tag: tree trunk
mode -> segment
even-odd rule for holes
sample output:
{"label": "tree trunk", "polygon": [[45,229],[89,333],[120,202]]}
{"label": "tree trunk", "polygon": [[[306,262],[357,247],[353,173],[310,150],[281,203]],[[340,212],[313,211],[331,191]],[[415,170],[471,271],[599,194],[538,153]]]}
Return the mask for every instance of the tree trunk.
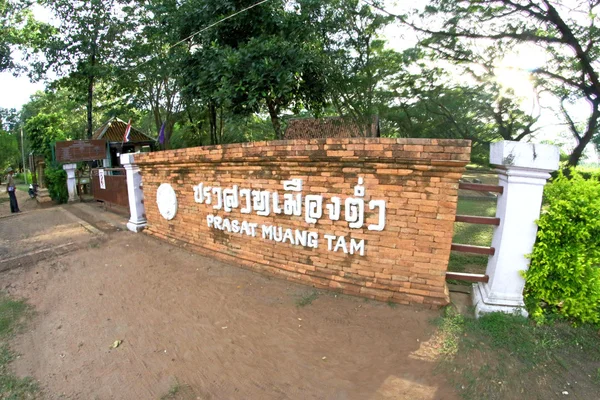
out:
{"label": "tree trunk", "polygon": [[587,146],[597,132],[598,130],[598,121],[600,118],[600,100],[593,103],[593,109],[592,114],[589,119],[587,128],[585,134],[579,138],[577,145],[574,149],[569,158],[567,166],[572,167],[577,166],[584,151],[586,146]]}
{"label": "tree trunk", "polygon": [[96,45],[95,40],[92,46],[92,51],[90,57],[90,65],[91,67],[88,76],[87,99],[87,138],[91,140],[93,133],[93,98],[95,78],[95,71],[94,71],[96,59]]}
{"label": "tree trunk", "polygon": [[217,141],[217,125],[216,106],[212,103],[210,103],[208,108],[209,118],[209,125],[210,135],[211,145],[215,145],[218,144]]}
{"label": "tree trunk", "polygon": [[267,105],[270,117],[271,117],[272,123],[275,133],[276,139],[278,140],[282,140],[282,136],[280,120],[278,114],[278,112],[277,107],[272,99],[267,99]]}

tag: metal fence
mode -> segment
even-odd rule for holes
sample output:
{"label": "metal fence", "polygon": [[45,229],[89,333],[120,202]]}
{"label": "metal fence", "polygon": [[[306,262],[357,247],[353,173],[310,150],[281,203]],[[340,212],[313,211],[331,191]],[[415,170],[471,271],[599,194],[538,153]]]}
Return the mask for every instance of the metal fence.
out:
{"label": "metal fence", "polygon": [[123,168],[96,168],[91,171],[92,185],[92,193],[95,200],[104,202],[125,207],[129,206],[128,192],[125,169]]}

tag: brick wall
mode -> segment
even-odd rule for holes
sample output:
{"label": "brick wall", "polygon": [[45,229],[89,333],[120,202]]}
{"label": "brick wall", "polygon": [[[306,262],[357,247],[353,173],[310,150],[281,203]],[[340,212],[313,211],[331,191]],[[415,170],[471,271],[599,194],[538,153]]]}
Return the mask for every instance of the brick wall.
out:
{"label": "brick wall", "polygon": [[[183,149],[136,155],[135,159],[141,170],[148,224],[147,232],[158,237],[183,243],[203,254],[216,257],[257,271],[275,274],[290,280],[354,295],[407,304],[421,303],[434,308],[447,304],[449,299],[445,279],[453,233],[453,223],[456,210],[458,182],[470,157],[470,141],[459,140],[358,138],[261,142]],[[228,212],[217,208],[217,192],[209,205],[193,187],[202,183],[204,188],[245,189],[276,192],[282,209],[284,193],[299,194],[283,189],[283,181],[302,179],[302,215],[288,215],[272,211],[266,216],[257,215],[257,211],[242,213],[246,197],[239,197],[240,206]],[[170,183],[178,197],[177,215],[169,221],[160,216],[156,197],[157,189],[161,183]],[[318,246],[304,246],[300,238],[277,241],[269,234],[269,226],[287,228],[318,237]],[[359,228],[351,228],[345,218],[345,202],[347,198],[364,200],[364,224]],[[306,222],[305,195],[323,195],[322,216],[314,223]],[[369,207],[370,200],[385,200],[385,227],[378,232],[381,208]],[[338,221],[327,205],[335,202],[334,196],[341,199],[341,217]],[[247,224],[244,233],[234,233],[233,222],[255,224],[254,237]],[[365,195],[355,191],[361,177]],[[263,224],[267,235],[262,237]]]}

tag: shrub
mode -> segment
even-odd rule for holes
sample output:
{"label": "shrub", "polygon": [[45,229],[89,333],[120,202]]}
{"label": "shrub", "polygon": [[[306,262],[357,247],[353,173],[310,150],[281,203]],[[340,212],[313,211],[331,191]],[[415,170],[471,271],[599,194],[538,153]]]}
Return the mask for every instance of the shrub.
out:
{"label": "shrub", "polygon": [[545,203],[543,211],[538,222],[539,230],[531,258],[530,269],[524,273],[526,283],[524,294],[526,305],[532,317],[539,322],[544,321],[548,315],[553,314],[580,323],[600,323],[600,181],[584,179],[578,172],[572,170],[570,179],[561,174],[545,187]]}
{"label": "shrub", "polygon": [[67,203],[69,198],[67,186],[67,177],[66,173],[60,166],[51,164],[44,171],[46,182],[50,196],[53,200],[59,203]]}

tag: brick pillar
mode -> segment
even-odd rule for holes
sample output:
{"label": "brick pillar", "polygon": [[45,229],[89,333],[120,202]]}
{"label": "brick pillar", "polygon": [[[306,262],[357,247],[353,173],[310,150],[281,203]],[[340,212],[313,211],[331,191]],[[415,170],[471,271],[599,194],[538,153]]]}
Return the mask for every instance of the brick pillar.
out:
{"label": "brick pillar", "polygon": [[474,283],[473,298],[477,316],[486,313],[498,311],[510,313],[517,312],[526,316],[523,299],[523,290],[525,282],[520,273],[528,269],[529,261],[526,256],[532,252],[537,232],[537,226],[535,221],[539,218],[544,186],[550,177],[549,173],[558,169],[559,164],[559,151],[556,146],[508,141],[491,143],[490,156],[490,163],[495,166],[499,176],[499,184],[505,189],[498,199],[496,217],[500,218],[500,224],[495,230],[491,246],[495,248],[495,254],[489,258],[486,273],[489,277],[489,283]]}
{"label": "brick pillar", "polygon": [[134,155],[129,153],[120,155],[121,163],[126,171],[127,182],[130,213],[130,218],[127,224],[128,229],[134,232],[141,232],[147,225],[144,203],[144,197],[142,187],[142,181],[139,167],[135,164]]}

